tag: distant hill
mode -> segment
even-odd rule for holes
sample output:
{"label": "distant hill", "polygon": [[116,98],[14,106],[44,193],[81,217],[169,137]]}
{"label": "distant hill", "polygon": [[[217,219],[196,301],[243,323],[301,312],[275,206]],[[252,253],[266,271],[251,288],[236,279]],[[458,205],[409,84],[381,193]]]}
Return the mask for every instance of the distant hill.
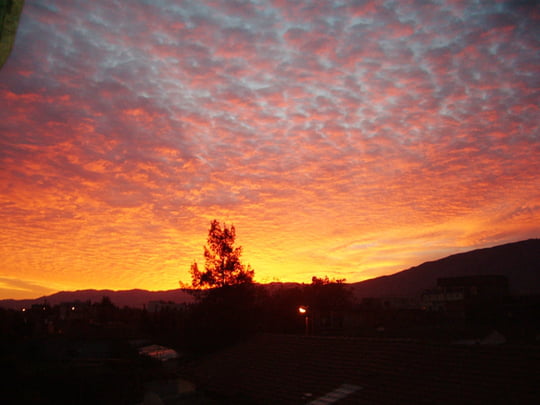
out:
{"label": "distant hill", "polygon": [[[389,276],[385,276],[351,284],[355,296],[359,299],[366,297],[413,296],[435,286],[438,278],[474,275],[502,275],[507,276],[512,294],[540,294],[540,239],[529,240],[457,254],[438,260],[425,263]],[[124,291],[100,290],[86,290],[70,292],[62,292],[32,300],[0,300],[0,307],[16,309],[45,302],[54,305],[64,302],[83,301],[100,302],[104,296],[109,297],[114,304],[120,307],[128,306],[141,308],[150,301],[170,301],[178,303],[192,302],[194,297],[185,290],[179,289],[164,291],[149,291],[136,289]],[[294,283],[271,283],[266,285],[270,292],[280,288],[292,288],[302,284]]]}
{"label": "distant hill", "polygon": [[28,307],[34,304],[41,304],[46,302],[50,305],[56,305],[65,302],[72,302],[79,301],[84,302],[88,301],[95,302],[100,302],[104,296],[109,297],[112,303],[119,307],[129,306],[142,308],[146,304],[151,301],[170,301],[178,303],[193,302],[193,296],[183,289],[179,289],[163,291],[151,291],[135,289],[133,290],[118,291],[108,290],[84,290],[69,292],[64,291],[35,299],[19,300],[0,300],[0,307],[18,309],[24,307]]}
{"label": "distant hill", "polygon": [[352,284],[355,296],[359,298],[368,297],[401,296],[412,296],[420,293],[424,290],[435,286],[438,278],[477,275],[503,275],[508,278],[511,292],[513,294],[540,294],[540,239],[531,239],[523,241],[457,254],[438,260],[424,263],[393,275],[380,277]]}

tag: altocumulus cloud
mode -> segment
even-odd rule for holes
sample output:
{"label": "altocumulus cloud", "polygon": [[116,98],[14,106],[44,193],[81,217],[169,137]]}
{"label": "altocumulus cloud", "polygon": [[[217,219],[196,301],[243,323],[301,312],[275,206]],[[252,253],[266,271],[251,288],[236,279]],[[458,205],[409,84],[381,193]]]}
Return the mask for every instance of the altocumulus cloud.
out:
{"label": "altocumulus cloud", "polygon": [[346,274],[350,281],[395,271],[457,249],[489,245],[538,235],[539,167],[540,9],[532,2],[509,2],[339,1],[65,1],[51,2],[27,0],[13,53],[1,72],[0,115],[2,222],[2,275],[78,287],[132,288],[173,288],[193,259],[199,257],[209,220],[215,217],[236,223],[247,260],[256,268],[258,277],[306,280],[313,274]]}

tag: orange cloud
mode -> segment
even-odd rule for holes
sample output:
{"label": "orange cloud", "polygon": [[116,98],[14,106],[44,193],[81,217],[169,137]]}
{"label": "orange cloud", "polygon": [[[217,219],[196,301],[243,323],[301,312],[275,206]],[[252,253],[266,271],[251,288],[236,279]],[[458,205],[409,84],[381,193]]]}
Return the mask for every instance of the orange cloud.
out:
{"label": "orange cloud", "polygon": [[39,294],[60,289],[97,288],[175,288],[179,279],[188,280],[191,261],[201,259],[209,222],[215,218],[235,224],[246,262],[252,263],[258,280],[307,281],[314,275],[344,277],[350,282],[389,273],[455,252],[538,236],[539,208],[538,120],[536,15],[523,4],[478,5],[468,2],[426,5],[419,1],[401,2],[391,9],[369,2],[347,7],[328,0],[309,5],[295,1],[275,1],[267,3],[192,2],[118,5],[112,2],[62,3],[53,7],[28,4],[12,56],[2,71],[0,89],[0,187],[1,217],[0,294]]}

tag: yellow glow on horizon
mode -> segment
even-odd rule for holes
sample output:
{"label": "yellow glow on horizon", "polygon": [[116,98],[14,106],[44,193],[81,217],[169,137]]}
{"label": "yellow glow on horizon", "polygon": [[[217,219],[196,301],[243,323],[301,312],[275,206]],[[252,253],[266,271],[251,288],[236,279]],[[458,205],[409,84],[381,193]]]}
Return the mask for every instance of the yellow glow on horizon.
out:
{"label": "yellow glow on horizon", "polygon": [[[238,246],[243,246],[242,263],[253,266],[256,282],[311,282],[312,276],[344,279],[350,283],[390,274],[451,254],[540,236],[540,161],[538,157],[538,92],[533,85],[540,56],[530,34],[538,25],[535,15],[518,6],[509,18],[521,28],[512,30],[507,20],[490,18],[501,11],[498,2],[482,2],[483,6],[453,2],[425,7],[407,6],[392,14],[383,7],[290,7],[283,1],[243,9],[233,20],[224,2],[185,2],[179,24],[170,24],[170,5],[160,2],[149,9],[146,2],[86,2],[79,8],[68,1],[52,9],[26,7],[15,49],[4,71],[0,94],[1,153],[0,158],[0,298],[33,298],[61,290],[102,289],[170,290],[191,282],[189,272],[193,260],[204,266],[203,249],[211,219],[236,225]],[[460,35],[456,36],[456,25],[437,26],[450,15],[461,16]],[[117,25],[137,27],[138,36],[116,29]],[[92,41],[72,41],[80,33],[91,33]],[[362,50],[351,44],[354,36],[362,37]],[[304,24],[331,17],[333,24]],[[360,15],[370,15],[365,25],[354,22]],[[202,12],[212,16],[212,25],[200,17]],[[488,28],[489,36],[477,36]],[[262,20],[265,29],[256,32]]]}
{"label": "yellow glow on horizon", "polygon": [[[145,207],[122,212],[109,222],[104,214],[103,223],[85,222],[74,228],[73,220],[68,221],[68,226],[57,220],[48,228],[35,228],[33,234],[26,234],[27,243],[17,244],[4,243],[2,257],[4,274],[18,273],[18,278],[0,277],[0,293],[2,298],[34,298],[62,290],[105,289],[115,290],[142,289],[156,291],[180,288],[180,282],[190,285],[189,270],[193,260],[204,266],[203,250],[209,225],[204,220],[186,230],[174,229],[165,222],[153,221]],[[490,234],[483,230],[489,226],[489,220],[473,216],[457,218],[440,224],[430,224],[422,228],[405,226],[401,228],[381,227],[380,232],[365,232],[361,238],[355,239],[349,236],[353,231],[345,229],[339,234],[328,225],[326,230],[316,223],[295,225],[292,217],[281,230],[279,224],[262,227],[254,226],[247,215],[234,217],[230,214],[222,221],[235,225],[237,232],[237,246],[243,246],[242,262],[255,268],[255,282],[266,283],[275,281],[310,283],[313,276],[343,278],[349,283],[394,273],[425,262],[480,247],[485,247]],[[506,224],[506,232],[510,235],[526,226],[523,221],[515,220]],[[123,232],[100,233],[93,230],[108,226],[107,222],[116,224],[116,230],[124,228]],[[146,224],[162,229],[157,234],[144,232]],[[134,226],[141,217],[149,219],[141,225]],[[19,279],[27,283],[18,283]]]}

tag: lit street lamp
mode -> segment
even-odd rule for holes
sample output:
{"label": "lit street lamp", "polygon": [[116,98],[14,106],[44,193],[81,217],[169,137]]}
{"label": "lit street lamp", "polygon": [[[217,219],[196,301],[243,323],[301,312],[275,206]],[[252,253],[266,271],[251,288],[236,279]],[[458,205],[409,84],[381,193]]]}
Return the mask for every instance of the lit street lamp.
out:
{"label": "lit street lamp", "polygon": [[300,306],[298,309],[299,314],[304,316],[305,320],[305,334],[306,336],[309,335],[309,307],[307,306]]}

